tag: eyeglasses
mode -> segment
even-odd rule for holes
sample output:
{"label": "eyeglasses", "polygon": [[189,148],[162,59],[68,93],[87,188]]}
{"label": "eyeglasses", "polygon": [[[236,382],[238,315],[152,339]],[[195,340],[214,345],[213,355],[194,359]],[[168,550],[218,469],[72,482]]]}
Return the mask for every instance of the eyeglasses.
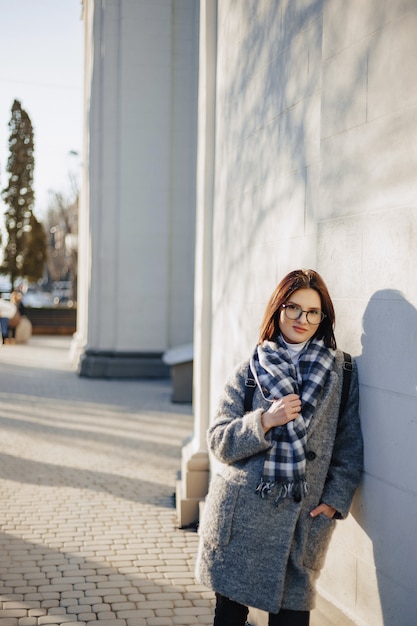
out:
{"label": "eyeglasses", "polygon": [[306,321],[312,325],[319,325],[323,320],[326,316],[321,310],[317,309],[313,309],[305,311],[299,306],[295,304],[291,303],[285,303],[281,305],[287,318],[291,320],[299,320],[303,313],[306,313]]}

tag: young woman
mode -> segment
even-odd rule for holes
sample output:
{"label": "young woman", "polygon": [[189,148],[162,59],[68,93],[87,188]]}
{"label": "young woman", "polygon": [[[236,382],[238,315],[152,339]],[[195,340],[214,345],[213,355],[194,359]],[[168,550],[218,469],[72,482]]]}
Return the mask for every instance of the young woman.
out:
{"label": "young woman", "polygon": [[[362,472],[363,448],[358,409],[358,384],[356,367],[354,362],[346,408],[340,416],[344,357],[336,347],[334,332],[335,315],[331,299],[323,279],[314,270],[296,270],[284,277],[271,296],[262,321],[259,343],[250,358],[238,367],[225,387],[214,421],[208,432],[209,448],[222,464],[219,473],[213,477],[200,526],[200,544],[197,562],[197,578],[216,593],[215,626],[245,626],[249,605],[269,612],[269,626],[307,626],[314,603],[315,583],[324,560],[329,541],[337,519],[346,518]],[[256,386],[250,410],[245,413],[244,404],[248,368]]]}

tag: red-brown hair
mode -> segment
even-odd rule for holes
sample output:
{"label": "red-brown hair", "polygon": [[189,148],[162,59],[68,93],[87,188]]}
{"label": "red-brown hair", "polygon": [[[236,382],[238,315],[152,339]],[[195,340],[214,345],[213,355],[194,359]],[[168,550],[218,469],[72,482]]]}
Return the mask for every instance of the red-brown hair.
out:
{"label": "red-brown hair", "polygon": [[260,330],[259,344],[266,340],[273,340],[280,334],[279,323],[280,312],[282,304],[286,303],[295,291],[308,288],[313,289],[319,294],[321,302],[321,307],[323,312],[326,316],[320,324],[314,336],[319,339],[323,339],[326,346],[335,349],[336,347],[336,342],[334,334],[335,316],[334,307],[327,288],[323,280],[319,274],[313,270],[304,270],[303,269],[293,271],[286,275],[280,282],[272,294],[266,308]]}

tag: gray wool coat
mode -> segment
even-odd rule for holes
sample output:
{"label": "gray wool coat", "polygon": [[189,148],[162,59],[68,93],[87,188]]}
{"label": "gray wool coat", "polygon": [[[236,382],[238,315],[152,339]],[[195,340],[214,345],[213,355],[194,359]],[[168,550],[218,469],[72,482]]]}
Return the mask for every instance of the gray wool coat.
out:
{"label": "gray wool coat", "polygon": [[[329,541],[337,520],[346,517],[361,476],[363,464],[363,446],[358,408],[359,402],[357,370],[354,362],[347,407],[339,420],[343,372],[343,353],[338,350],[334,367],[322,392],[308,430],[306,478],[309,486],[309,493],[300,503],[288,498],[275,503],[273,494],[264,499],[254,492],[261,478],[266,449],[270,448],[270,434],[264,434],[260,421],[261,413],[269,407],[258,389],[254,390],[253,411],[244,414],[244,394],[248,360],[238,367],[227,384],[220,400],[215,419],[208,432],[209,448],[221,462],[220,470],[212,479],[199,529],[200,541],[196,566],[197,579],[204,585],[237,602],[275,614],[282,608],[293,610],[311,610],[314,606],[315,583],[323,564]],[[330,519],[322,514],[312,519],[309,513],[322,501],[337,510],[335,518]]]}

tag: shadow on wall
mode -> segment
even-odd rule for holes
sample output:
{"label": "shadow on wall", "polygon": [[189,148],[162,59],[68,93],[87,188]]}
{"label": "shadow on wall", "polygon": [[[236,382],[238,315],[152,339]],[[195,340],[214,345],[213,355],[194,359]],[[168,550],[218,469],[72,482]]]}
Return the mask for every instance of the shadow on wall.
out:
{"label": "shadow on wall", "polygon": [[[387,289],[376,292],[368,303],[363,319],[362,353],[357,359],[361,384],[361,407],[362,425],[365,442],[365,470],[364,479],[352,510],[353,515],[372,543],[374,568],[371,555],[366,563],[366,552],[362,554],[358,574],[358,606],[365,611],[364,618],[375,616],[375,624],[380,623],[376,616],[382,612],[381,622],[385,625],[415,626],[417,618],[417,598],[415,592],[417,576],[417,547],[415,536],[417,525],[417,490],[416,486],[417,464],[416,446],[417,442],[417,310],[397,291]],[[374,596],[377,584],[379,598]]]}
{"label": "shadow on wall", "polygon": [[[214,340],[222,345],[219,367],[214,362],[213,369],[224,373],[246,354],[245,346],[252,346],[256,339],[264,304],[281,276],[298,266],[311,265],[306,259],[314,253],[307,246],[294,244],[294,239],[305,236],[305,224],[310,222],[314,213],[312,184],[308,174],[311,164],[319,161],[320,64],[323,0],[312,0],[304,3],[219,3],[217,63],[215,174],[213,238],[215,242],[214,264],[213,315]],[[242,352],[236,355],[237,346],[242,346]],[[309,198],[305,199],[307,187]]]}
{"label": "shadow on wall", "polygon": [[[361,10],[363,34],[368,34],[366,24],[373,33],[350,59],[347,71],[345,54],[337,54],[346,47],[345,28],[339,14],[343,10],[343,19],[353,24],[357,18],[356,8],[349,3],[326,3],[320,0],[306,2],[238,3],[219,3],[216,118],[216,163],[213,236],[215,244],[213,275],[213,337],[223,345],[221,360],[224,365],[224,354],[235,355],[235,345],[252,345],[254,336],[247,328],[257,328],[264,303],[281,276],[297,267],[313,266],[317,263],[316,220],[332,220],[357,202],[360,207],[364,199],[351,196],[361,180],[361,197],[368,188],[367,179],[374,180],[381,170],[375,168],[374,159],[354,159],[345,132],[358,124],[366,124],[366,90],[369,54],[379,45],[380,26],[387,19],[385,3],[365,3]],[[380,141],[363,133],[367,149],[381,153]],[[388,176],[384,171],[377,183],[387,194]],[[383,135],[385,142],[388,132],[396,133],[385,125]],[[241,354],[229,358],[229,369]],[[383,164],[392,169],[392,160],[387,157]],[[335,239],[335,255],[340,248],[340,241]],[[370,27],[374,20],[379,30]],[[323,44],[327,51],[323,59]]]}

